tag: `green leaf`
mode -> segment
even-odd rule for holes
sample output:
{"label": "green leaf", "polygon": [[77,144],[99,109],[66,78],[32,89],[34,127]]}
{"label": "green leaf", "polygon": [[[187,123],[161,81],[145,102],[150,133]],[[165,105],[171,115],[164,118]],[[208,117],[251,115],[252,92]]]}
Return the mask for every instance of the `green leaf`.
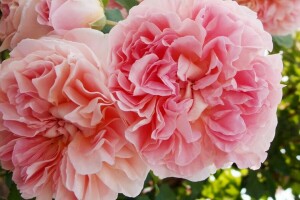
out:
{"label": "green leaf", "polygon": [[4,51],[0,53],[1,55],[0,61],[3,60],[8,59],[10,57],[9,53],[11,53],[7,50]]}
{"label": "green leaf", "polygon": [[[112,21],[117,22],[123,20],[123,17],[119,9],[106,9],[105,12],[106,19]],[[103,33],[109,33],[110,31],[113,27],[114,26],[107,25],[106,24],[102,30]]]}
{"label": "green leaf", "polygon": [[9,196],[8,195],[8,200],[22,200],[21,196],[15,184],[13,183],[9,189],[10,189]]}
{"label": "green leaf", "polygon": [[134,6],[138,5],[138,1],[136,0],[114,0],[128,11]]}
{"label": "green leaf", "polygon": [[140,196],[136,199],[139,200],[150,200],[150,198],[148,196],[144,195]]}
{"label": "green leaf", "polygon": [[275,171],[280,173],[284,175],[288,175],[290,174],[290,170],[289,166],[285,163],[285,161],[282,155],[282,154],[279,153],[276,157],[273,157],[269,159],[270,165],[272,165]]}
{"label": "green leaf", "polygon": [[277,43],[279,45],[286,48],[291,48],[293,46],[294,42],[293,37],[291,35],[287,35],[285,36],[273,36],[273,41]]}
{"label": "green leaf", "polygon": [[106,19],[109,20],[117,22],[123,20],[123,17],[119,9],[106,9],[105,12]]}
{"label": "green leaf", "polygon": [[158,195],[156,196],[156,200],[172,200],[176,199],[176,196],[172,189],[171,189],[169,185],[165,184],[162,184],[160,187],[160,191]]}
{"label": "green leaf", "polygon": [[11,187],[13,183],[12,178],[12,173],[10,173],[6,172],[5,178],[5,182],[8,188],[10,188]]}
{"label": "green leaf", "polygon": [[103,5],[106,6],[107,6],[107,5],[109,2],[109,0],[102,0]]}
{"label": "green leaf", "polygon": [[275,200],[275,195],[277,187],[276,183],[273,178],[271,173],[269,172],[271,171],[265,170],[263,173],[263,174],[266,179],[266,181],[264,181],[264,185],[266,190],[268,190],[264,193],[269,195],[267,196],[273,197]]}
{"label": "green leaf", "polygon": [[192,194],[191,192],[191,197],[195,199],[200,193],[201,195],[202,188],[203,190],[203,184],[205,184],[201,181],[197,182],[189,182],[190,187],[191,185],[191,190]]}
{"label": "green leaf", "polygon": [[257,172],[251,171],[250,171],[248,176],[246,180],[246,188],[247,194],[254,198],[254,199],[258,199],[264,195],[265,191],[264,192],[264,187],[263,183],[259,181],[257,176]]}
{"label": "green leaf", "polygon": [[296,196],[300,195],[300,183],[295,182],[297,183],[293,183],[291,186],[293,192],[295,196]]}

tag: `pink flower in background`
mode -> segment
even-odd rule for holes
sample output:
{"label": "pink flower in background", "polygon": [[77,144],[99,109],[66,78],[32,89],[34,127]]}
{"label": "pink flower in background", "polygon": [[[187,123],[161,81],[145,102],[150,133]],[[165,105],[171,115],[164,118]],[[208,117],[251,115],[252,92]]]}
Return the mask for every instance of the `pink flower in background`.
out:
{"label": "pink flower in background", "polygon": [[[108,9],[119,9],[123,17],[124,18],[125,18],[129,15],[128,14],[127,10],[114,0],[109,0],[109,2],[107,6],[105,7]],[[138,3],[142,2],[144,0],[137,0]]]}
{"label": "pink flower in background", "polygon": [[36,7],[36,10],[38,13],[37,21],[41,24],[51,26],[55,30],[70,30],[75,28],[79,28],[90,27],[92,23],[96,22],[104,17],[104,11],[101,5],[99,0],[75,0],[77,1],[71,0],[40,0]]}
{"label": "pink flower in background", "polygon": [[54,30],[58,32],[79,28],[90,27],[95,22],[103,18],[104,16],[104,12],[99,0],[83,0],[79,1],[67,0],[62,1],[56,0],[0,0],[0,9],[3,14],[0,20],[0,40],[2,43],[0,47],[0,52],[6,49],[12,50],[22,39],[29,38],[38,38],[45,35]]}
{"label": "pink flower in background", "polygon": [[257,12],[259,18],[262,22],[264,26],[265,30],[274,35],[286,35],[296,31],[296,29],[300,27],[300,2],[297,0],[284,1],[282,0],[236,0],[239,4],[247,6],[256,12]]}
{"label": "pink flower in background", "polygon": [[[124,9],[121,5],[114,0],[109,0],[109,2],[107,6],[107,8],[114,9]],[[138,3],[140,3],[144,0],[137,0]]]}
{"label": "pink flower in background", "polygon": [[123,9],[121,8],[125,9],[123,7],[114,0],[109,0],[109,2],[107,6],[107,8],[114,9]]}
{"label": "pink flower in background", "polygon": [[126,9],[119,4],[114,0],[109,0],[109,2],[107,6],[105,7],[108,9],[119,9],[124,19],[125,18],[128,16],[128,13]]}
{"label": "pink flower in background", "polygon": [[75,29],[64,34],[61,38],[45,37],[37,40],[31,39],[26,39],[19,43],[11,53],[11,57],[3,62],[0,69],[0,157],[1,165],[6,169],[13,171],[13,178],[22,194],[23,198],[60,199],[115,199],[118,193],[123,193],[128,196],[136,196],[142,188],[144,180],[148,172],[148,168],[140,158],[133,145],[128,143],[125,139],[124,134],[126,127],[113,103],[111,96],[106,86],[107,78],[106,66],[107,52],[107,37],[97,31],[89,29]]}
{"label": "pink flower in background", "polygon": [[282,63],[280,55],[265,56],[266,50],[272,50],[272,42],[271,35],[263,30],[262,23],[256,18],[256,14],[248,8],[239,6],[236,2],[217,0],[188,0],[184,1],[176,0],[147,0],[131,10],[128,17],[113,28],[109,35],[111,44],[110,66],[112,66],[109,87],[119,107],[123,112],[130,127],[126,131],[126,138],[135,146],[154,172],[162,178],[172,176],[181,177],[193,180],[203,180],[217,169],[228,165],[234,162],[241,168],[248,167],[257,168],[266,158],[269,145],[274,136],[277,122],[276,115],[276,109],[281,99],[282,92],[280,83]]}
{"label": "pink flower in background", "polygon": [[0,47],[0,52],[5,50],[10,48],[10,50],[16,46],[18,42],[25,38],[37,38],[42,36],[48,33],[51,29],[50,27],[42,26],[37,22],[37,14],[35,11],[35,6],[40,1],[36,0],[0,0],[0,7],[2,14],[0,21],[0,41],[2,43]]}

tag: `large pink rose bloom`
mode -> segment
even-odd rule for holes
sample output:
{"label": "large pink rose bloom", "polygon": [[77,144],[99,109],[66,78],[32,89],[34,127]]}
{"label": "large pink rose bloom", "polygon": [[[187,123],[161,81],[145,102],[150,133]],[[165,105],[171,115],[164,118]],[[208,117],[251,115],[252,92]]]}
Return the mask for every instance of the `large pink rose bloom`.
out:
{"label": "large pink rose bloom", "polygon": [[82,0],[80,1],[68,0],[0,0],[0,7],[2,14],[0,21],[0,43],[1,41],[0,52],[6,49],[12,50],[22,39],[29,38],[38,38],[45,35],[51,31],[55,30],[60,32],[77,28],[90,27],[95,22],[102,19],[104,16],[104,12],[99,0]]}
{"label": "large pink rose bloom", "polygon": [[126,141],[124,133],[127,126],[119,115],[117,110],[112,101],[111,96],[106,86],[107,80],[106,64],[107,54],[107,38],[99,32],[88,29],[74,29],[60,38],[45,37],[37,40],[26,39],[19,43],[11,53],[11,58],[2,63],[0,70],[0,154],[1,166],[13,172],[13,178],[21,192],[23,198],[31,198],[35,197],[45,200],[54,198],[63,200],[68,199],[105,199],[109,200],[117,198],[118,193],[122,193],[128,196],[136,196],[141,190],[148,171],[147,167],[141,159],[133,145]]}
{"label": "large pink rose bloom", "polygon": [[279,55],[265,55],[267,50],[272,50],[272,42],[271,35],[263,30],[263,26],[253,11],[232,1],[212,0],[164,0],[147,0],[131,10],[128,18],[114,27],[110,34],[111,49],[110,64],[113,69],[109,82],[109,86],[119,107],[127,115],[127,122],[130,126],[126,132],[126,137],[138,150],[157,175],[164,177],[173,176],[186,178],[192,180],[201,180],[207,177],[218,168],[227,166],[233,162],[242,168],[250,167],[255,168],[259,167],[266,158],[269,145],[273,138],[277,122],[276,115],[276,108],[280,101],[282,95],[280,82],[281,78],[282,61]]}
{"label": "large pink rose bloom", "polygon": [[300,1],[296,0],[291,0],[287,1],[281,0],[236,0],[239,4],[247,6],[256,12],[257,12],[259,18],[262,22],[264,26],[265,30],[274,35],[285,35],[289,34],[293,32],[300,27]]}

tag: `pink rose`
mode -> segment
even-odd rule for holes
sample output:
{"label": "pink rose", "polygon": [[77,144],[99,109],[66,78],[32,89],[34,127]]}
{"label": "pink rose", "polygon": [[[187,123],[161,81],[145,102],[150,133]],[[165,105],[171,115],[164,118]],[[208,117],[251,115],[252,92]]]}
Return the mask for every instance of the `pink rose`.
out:
{"label": "pink rose", "polygon": [[280,0],[236,0],[239,4],[247,6],[256,12],[257,12],[259,18],[262,22],[264,26],[265,30],[274,35],[285,35],[289,34],[293,32],[300,27],[300,14],[299,16],[300,8],[300,2],[297,0],[286,1]]}
{"label": "pink rose", "polygon": [[51,26],[55,30],[70,30],[75,28],[79,28],[90,27],[92,23],[96,22],[104,17],[104,11],[101,5],[99,0],[75,0],[77,1],[71,0],[41,0],[36,6],[36,10],[38,13],[37,21],[41,24]]}
{"label": "pink rose", "polygon": [[45,37],[37,40],[31,39],[26,39],[19,43],[11,53],[11,58],[3,62],[0,69],[0,157],[1,165],[7,169],[13,171],[13,177],[24,198],[61,199],[115,199],[118,193],[123,193],[128,196],[136,196],[142,188],[144,180],[148,172],[148,168],[140,158],[133,145],[128,143],[124,136],[124,132],[127,127],[119,115],[106,85],[107,81],[107,72],[106,65],[108,41],[105,35],[91,29],[75,29],[64,34],[61,38]]}
{"label": "pink rose", "polygon": [[0,21],[0,42],[2,42],[0,48],[0,52],[5,50],[10,48],[10,50],[16,46],[18,42],[25,38],[37,38],[46,34],[52,29],[46,26],[41,26],[37,21],[37,14],[35,11],[35,6],[40,0],[0,0],[0,7],[2,14]]}
{"label": "pink rose", "polygon": [[0,40],[2,43],[0,47],[0,52],[6,49],[12,50],[22,39],[29,38],[38,38],[45,35],[54,30],[60,32],[77,28],[91,27],[92,23],[96,22],[104,17],[104,12],[99,0],[80,0],[82,1],[65,0],[61,1],[57,0],[0,0],[0,9],[3,14],[0,20]]}
{"label": "pink rose", "polygon": [[264,31],[261,22],[257,20],[254,12],[232,1],[212,0],[164,0],[146,0],[131,10],[128,18],[116,25],[110,33],[111,50],[110,63],[112,69],[109,83],[109,87],[119,107],[127,118],[127,123],[131,125],[126,131],[126,138],[135,146],[154,172],[162,178],[170,176],[181,177],[196,181],[204,179],[216,170],[234,162],[240,167],[249,167],[256,168],[265,160],[268,147],[274,136],[276,124],[276,108],[281,99],[281,75],[282,61],[279,55],[265,56],[265,52],[272,49],[272,42],[271,35]]}

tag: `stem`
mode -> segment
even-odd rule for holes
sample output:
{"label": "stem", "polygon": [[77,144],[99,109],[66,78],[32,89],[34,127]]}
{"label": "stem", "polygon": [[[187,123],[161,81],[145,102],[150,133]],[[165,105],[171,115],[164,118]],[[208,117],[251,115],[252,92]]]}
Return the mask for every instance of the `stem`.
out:
{"label": "stem", "polygon": [[109,20],[106,20],[106,25],[113,26],[117,25],[117,22]]}

